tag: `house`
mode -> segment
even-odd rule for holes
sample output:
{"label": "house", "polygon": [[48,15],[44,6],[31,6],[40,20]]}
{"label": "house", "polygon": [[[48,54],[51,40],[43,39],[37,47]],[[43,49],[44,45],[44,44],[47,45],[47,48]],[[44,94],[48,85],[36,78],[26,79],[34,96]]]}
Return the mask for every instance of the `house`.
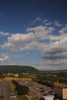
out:
{"label": "house", "polygon": [[62,100],[67,100],[67,87],[63,87],[57,86],[54,88],[54,95],[55,93],[54,97],[59,99]]}
{"label": "house", "polygon": [[13,76],[17,77],[20,75],[16,74]]}

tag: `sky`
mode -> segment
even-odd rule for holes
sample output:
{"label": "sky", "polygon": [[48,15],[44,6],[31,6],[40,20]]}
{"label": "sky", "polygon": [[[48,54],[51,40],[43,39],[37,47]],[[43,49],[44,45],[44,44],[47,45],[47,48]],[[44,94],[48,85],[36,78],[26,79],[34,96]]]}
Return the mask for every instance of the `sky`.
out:
{"label": "sky", "polygon": [[27,65],[32,66],[40,70],[54,70],[67,69],[67,0],[0,0],[0,65],[21,65]]}

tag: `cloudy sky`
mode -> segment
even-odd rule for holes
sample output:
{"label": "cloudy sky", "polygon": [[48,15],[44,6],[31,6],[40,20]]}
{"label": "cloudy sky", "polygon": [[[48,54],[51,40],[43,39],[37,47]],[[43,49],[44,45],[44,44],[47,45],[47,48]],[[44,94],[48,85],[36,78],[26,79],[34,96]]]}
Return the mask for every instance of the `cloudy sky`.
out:
{"label": "cloudy sky", "polygon": [[67,69],[67,0],[0,0],[0,65],[14,64],[23,65],[29,65],[42,70],[54,70],[63,69]]}

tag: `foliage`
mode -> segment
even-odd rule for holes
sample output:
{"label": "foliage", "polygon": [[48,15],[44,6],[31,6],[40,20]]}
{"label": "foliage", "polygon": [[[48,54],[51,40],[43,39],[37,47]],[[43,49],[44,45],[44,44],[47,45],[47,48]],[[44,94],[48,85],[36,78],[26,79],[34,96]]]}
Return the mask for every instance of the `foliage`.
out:
{"label": "foliage", "polygon": [[31,66],[25,66],[13,65],[4,65],[0,66],[0,72],[5,73],[37,73],[38,71],[38,70]]}
{"label": "foliage", "polygon": [[1,79],[4,78],[5,78],[5,77],[3,73],[0,73],[0,77]]}
{"label": "foliage", "polygon": [[12,81],[15,85],[15,90],[16,90],[18,95],[26,95],[28,93],[29,89],[28,87],[24,85],[20,85],[17,81],[13,80]]}
{"label": "foliage", "polygon": [[61,72],[59,73],[42,73],[37,75],[35,79],[34,77],[33,80],[37,82],[48,86],[52,88],[54,87],[54,82],[58,82],[63,84],[67,84],[67,72]]}

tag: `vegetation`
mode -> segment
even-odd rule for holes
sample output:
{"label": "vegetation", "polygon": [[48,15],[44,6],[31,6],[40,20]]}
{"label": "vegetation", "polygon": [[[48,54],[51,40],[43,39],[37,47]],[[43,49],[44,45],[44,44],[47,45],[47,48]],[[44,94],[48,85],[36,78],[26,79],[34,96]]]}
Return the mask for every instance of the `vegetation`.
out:
{"label": "vegetation", "polygon": [[[4,66],[6,65],[3,66],[0,66],[0,77],[1,79],[5,77],[5,76],[9,76],[8,73],[12,73],[12,74],[14,78],[16,72],[18,74],[18,78],[28,78],[32,79],[37,82],[51,87],[52,89],[55,85],[55,84],[59,83],[60,85],[60,83],[65,84],[67,84],[67,71],[62,70],[64,71],[56,71],[58,72],[54,71],[55,72],[51,71],[53,72],[47,71],[48,72],[44,71],[39,71],[36,69],[30,66],[25,66],[11,65]],[[16,90],[18,94],[23,94],[24,95],[24,93],[22,91],[23,90],[24,90],[25,93],[25,90],[28,90],[28,87],[24,86],[20,86],[18,83],[16,86]],[[20,89],[21,91],[23,93],[18,92]],[[20,88],[24,88],[22,89]]]}
{"label": "vegetation", "polygon": [[13,82],[15,86],[15,90],[17,93],[17,95],[26,95],[28,93],[29,89],[28,87],[24,85],[20,85],[17,81],[13,80],[11,81]]}
{"label": "vegetation", "polygon": [[5,78],[4,74],[2,73],[0,73],[0,79]]}
{"label": "vegetation", "polygon": [[[67,84],[67,72],[62,72],[58,73],[44,73],[46,74],[43,73],[39,74],[34,78],[32,79],[39,83],[46,85],[52,88],[57,84],[57,83],[61,85],[61,82],[64,86],[64,84]],[[67,85],[65,85],[65,86],[66,86]]]}
{"label": "vegetation", "polygon": [[4,65],[0,66],[0,72],[5,73],[37,73],[38,71],[38,70],[31,66],[25,66],[13,65]]}
{"label": "vegetation", "polygon": [[15,90],[16,86],[14,85],[12,81],[9,81],[9,83],[12,89],[16,95],[17,99],[18,100],[27,100],[29,99],[25,96],[27,95],[18,95]]}

